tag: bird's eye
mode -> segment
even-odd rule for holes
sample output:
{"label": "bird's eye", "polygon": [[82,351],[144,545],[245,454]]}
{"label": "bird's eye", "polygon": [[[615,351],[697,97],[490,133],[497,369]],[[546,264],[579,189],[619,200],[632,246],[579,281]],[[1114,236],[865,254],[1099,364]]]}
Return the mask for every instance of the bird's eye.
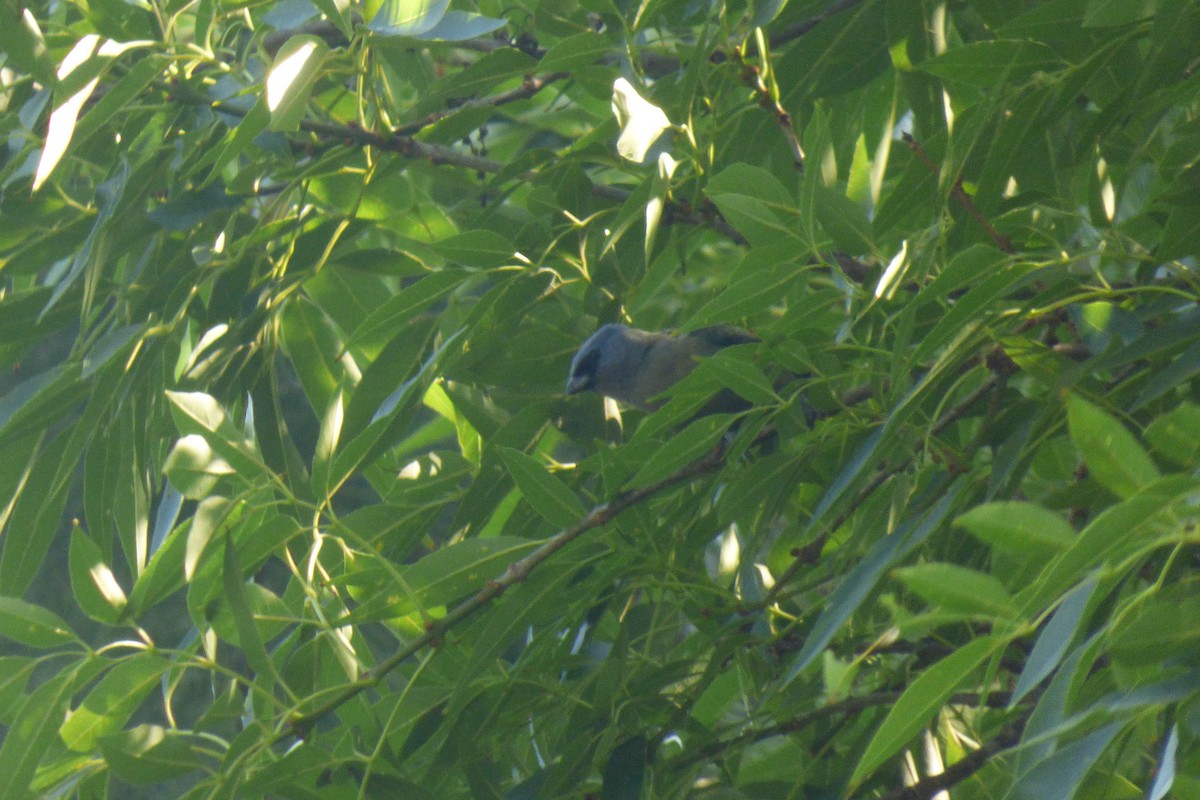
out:
{"label": "bird's eye", "polygon": [[578,363],[574,372],[573,377],[594,376],[597,368],[600,355],[599,350],[592,350],[585,355]]}

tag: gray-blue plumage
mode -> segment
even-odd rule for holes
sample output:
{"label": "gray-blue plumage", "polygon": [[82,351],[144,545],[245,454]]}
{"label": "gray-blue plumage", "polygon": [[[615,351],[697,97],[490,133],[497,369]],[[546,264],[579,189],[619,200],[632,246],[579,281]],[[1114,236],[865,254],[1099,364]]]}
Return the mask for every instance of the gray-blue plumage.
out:
{"label": "gray-blue plumage", "polygon": [[609,324],[603,326],[582,345],[573,360],[566,388],[566,394],[592,391],[642,409],[651,410],[661,407],[662,401],[651,401],[691,372],[696,366],[699,358],[710,355],[726,347],[759,341],[753,334],[735,327],[720,325],[703,328],[677,336],[664,333],[645,331],[618,324]]}

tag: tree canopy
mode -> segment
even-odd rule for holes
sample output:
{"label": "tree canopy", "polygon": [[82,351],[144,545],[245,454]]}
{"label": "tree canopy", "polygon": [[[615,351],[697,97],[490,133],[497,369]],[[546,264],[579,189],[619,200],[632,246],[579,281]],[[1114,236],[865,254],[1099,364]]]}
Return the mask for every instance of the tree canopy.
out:
{"label": "tree canopy", "polygon": [[[934,798],[1200,798],[1200,74],[1199,0],[367,0],[0,0],[0,471],[0,798]],[[655,330],[738,324],[759,337],[703,360],[653,413],[563,392],[572,353],[609,321]],[[749,409],[695,417],[715,392],[733,390]]]}

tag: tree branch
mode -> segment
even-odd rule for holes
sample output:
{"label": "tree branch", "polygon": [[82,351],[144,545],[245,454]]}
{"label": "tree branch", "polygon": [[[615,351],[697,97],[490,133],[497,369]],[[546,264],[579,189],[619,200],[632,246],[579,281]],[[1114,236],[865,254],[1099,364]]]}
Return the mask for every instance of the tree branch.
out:
{"label": "tree branch", "polygon": [[[780,574],[775,583],[765,595],[761,605],[768,606],[775,602],[779,593],[800,570],[816,562],[830,535],[840,527],[883,483],[909,466],[924,448],[920,446],[908,457],[888,469],[879,469],[858,493],[847,509],[835,517],[813,541],[796,551],[793,562]],[[969,395],[950,409],[937,420],[931,429],[931,434],[935,435],[960,418],[985,396],[1003,383],[1005,377],[994,372]]]}
{"label": "tree branch", "polygon": [[509,588],[525,580],[533,570],[561,549],[590,530],[601,527],[625,510],[663,491],[714,469],[724,463],[727,445],[723,442],[705,456],[656,483],[618,494],[612,501],[597,506],[576,524],[560,531],[527,556],[511,564],[499,578],[488,582],[484,588],[440,619],[429,622],[424,632],[377,666],[369,677],[349,685],[316,709],[290,718],[287,729],[276,734],[275,742],[283,741],[293,737],[304,738],[319,720],[367,690],[377,686],[381,679],[427,646],[437,646],[449,630],[502,596]]}
{"label": "tree branch", "polygon": [[[774,96],[763,80],[762,69],[758,66],[747,63],[740,46],[734,46],[733,51],[733,58],[740,68],[742,80],[751,88],[759,106],[767,110],[771,113],[789,145],[797,173],[804,170],[805,154],[794,127],[791,115]],[[765,53],[761,56],[766,57]]]}
{"label": "tree branch", "polygon": [[1016,745],[1020,739],[1020,731],[1016,727],[1004,730],[996,737],[986,742],[978,749],[948,767],[941,774],[929,776],[910,786],[896,790],[885,795],[879,800],[931,800],[938,794],[969,778],[986,766],[992,757]]}
{"label": "tree branch", "polygon": [[[761,728],[751,728],[730,739],[717,741],[700,748],[686,759],[688,764],[710,759],[723,752],[741,747],[776,736],[799,732],[813,724],[832,717],[856,713],[871,708],[896,702],[902,695],[904,691],[882,691],[864,695],[850,697],[824,705],[779,723]],[[952,695],[946,704],[975,707],[1006,708],[1009,700],[1008,693],[997,693],[983,694],[967,692],[960,692]]]}
{"label": "tree branch", "polygon": [[[999,233],[990,222],[982,213],[963,189],[961,177],[957,177],[950,192],[954,198],[981,227],[993,241],[1002,252],[1009,253],[1013,252],[1013,246],[1008,238]],[[908,132],[901,135],[916,157],[936,175],[940,175],[940,168]]]}

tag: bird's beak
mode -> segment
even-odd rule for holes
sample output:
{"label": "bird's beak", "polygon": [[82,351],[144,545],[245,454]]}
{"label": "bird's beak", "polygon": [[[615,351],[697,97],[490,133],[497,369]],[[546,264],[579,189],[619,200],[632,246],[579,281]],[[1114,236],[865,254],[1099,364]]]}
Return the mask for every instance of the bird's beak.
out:
{"label": "bird's beak", "polygon": [[577,394],[586,390],[590,387],[590,379],[586,376],[572,376],[568,381],[564,392],[568,395],[572,395]]}

